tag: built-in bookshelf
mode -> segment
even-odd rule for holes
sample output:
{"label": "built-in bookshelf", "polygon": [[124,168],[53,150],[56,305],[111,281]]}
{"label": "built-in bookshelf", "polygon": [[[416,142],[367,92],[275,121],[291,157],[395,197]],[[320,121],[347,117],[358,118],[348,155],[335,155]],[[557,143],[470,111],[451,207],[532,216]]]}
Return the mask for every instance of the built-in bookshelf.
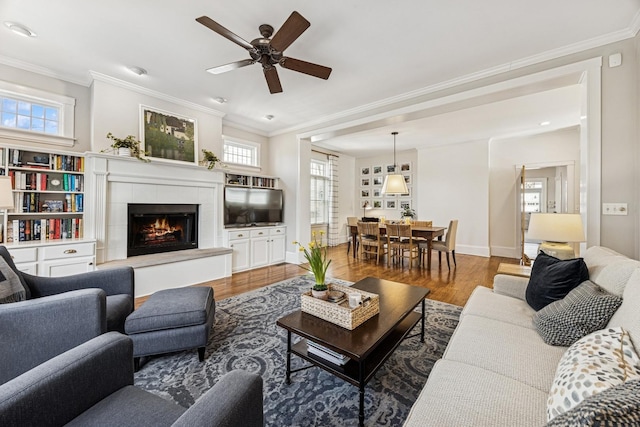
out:
{"label": "built-in bookshelf", "polygon": [[274,177],[267,176],[251,175],[236,173],[225,173],[225,184],[227,185],[247,187],[268,188],[277,188],[278,182],[278,178]]}
{"label": "built-in bookshelf", "polygon": [[2,224],[2,243],[10,245],[25,242],[41,243],[71,239],[79,239],[84,237],[83,225],[84,199],[84,157],[75,153],[47,152],[38,150],[13,147],[0,147],[0,174],[11,177],[14,208],[6,211]]}

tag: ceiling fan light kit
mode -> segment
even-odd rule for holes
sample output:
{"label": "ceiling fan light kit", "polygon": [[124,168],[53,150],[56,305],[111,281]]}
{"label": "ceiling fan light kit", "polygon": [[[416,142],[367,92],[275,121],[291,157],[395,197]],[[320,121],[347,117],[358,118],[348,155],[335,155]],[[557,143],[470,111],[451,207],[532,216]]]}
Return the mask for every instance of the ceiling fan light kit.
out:
{"label": "ceiling fan light kit", "polygon": [[207,69],[211,74],[219,74],[257,63],[261,63],[268,88],[272,94],[282,92],[282,88],[277,70],[275,65],[312,76],[327,80],[331,74],[332,68],[284,56],[284,50],[292,44],[310,25],[308,21],[295,10],[287,19],[280,29],[273,35],[273,26],[266,24],[259,25],[259,31],[262,37],[248,42],[205,15],[195,19],[201,24],[247,50],[251,58]]}

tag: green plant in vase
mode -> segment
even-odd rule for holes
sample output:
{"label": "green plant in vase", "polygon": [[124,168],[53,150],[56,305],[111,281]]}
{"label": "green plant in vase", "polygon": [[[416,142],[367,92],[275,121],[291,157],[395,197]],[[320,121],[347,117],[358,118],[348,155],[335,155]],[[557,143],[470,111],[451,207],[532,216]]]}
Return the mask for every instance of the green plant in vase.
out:
{"label": "green plant in vase", "polygon": [[204,166],[207,166],[207,169],[211,170],[215,167],[216,163],[220,163],[221,166],[223,164],[222,163],[218,157],[212,152],[208,150],[204,149],[202,149],[203,156],[203,160],[201,160],[200,164]]}
{"label": "green plant in vase", "polygon": [[[332,260],[327,259],[328,250],[328,246],[323,243],[324,230],[317,233],[314,231],[312,235],[313,240],[305,247],[295,240],[293,243],[299,246],[299,251],[304,253],[304,256],[310,267],[301,267],[313,273],[316,282],[311,291],[324,292],[328,291],[328,287],[325,281],[327,270]],[[316,239],[318,234],[320,235],[320,240]],[[326,293],[323,298],[326,299]]]}
{"label": "green plant in vase", "polygon": [[[107,135],[107,138],[112,140],[113,142],[110,147],[116,152],[123,155],[121,150],[129,150],[129,155],[135,157],[144,162],[149,162],[149,160],[140,156],[144,155],[148,155],[140,147],[141,142],[134,135],[129,135],[124,138],[118,138],[114,136],[110,131]],[[102,150],[103,153],[108,150]]]}

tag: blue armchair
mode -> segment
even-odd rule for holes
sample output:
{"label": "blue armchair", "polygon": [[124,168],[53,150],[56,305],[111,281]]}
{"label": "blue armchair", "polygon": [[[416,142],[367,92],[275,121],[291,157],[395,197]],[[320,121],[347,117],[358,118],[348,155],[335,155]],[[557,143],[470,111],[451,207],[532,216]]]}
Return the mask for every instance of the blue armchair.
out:
{"label": "blue armchair", "polygon": [[64,425],[93,426],[152,426],[197,427],[201,426],[222,427],[263,427],[263,415],[262,377],[242,371],[232,371],[225,375],[188,409],[134,386],[133,355],[133,344],[130,338],[116,332],[111,332],[95,338],[52,359],[0,386],[0,425],[13,426],[60,426]]}
{"label": "blue armchair", "polygon": [[65,277],[38,277],[21,272],[16,268],[8,251],[4,246],[0,246],[0,254],[9,267],[15,271],[26,290],[27,300],[13,303],[0,304],[0,342],[3,348],[0,352],[0,385],[41,363],[109,330],[123,331],[126,316],[133,311],[134,297],[134,280],[133,271],[130,267],[91,272]]}

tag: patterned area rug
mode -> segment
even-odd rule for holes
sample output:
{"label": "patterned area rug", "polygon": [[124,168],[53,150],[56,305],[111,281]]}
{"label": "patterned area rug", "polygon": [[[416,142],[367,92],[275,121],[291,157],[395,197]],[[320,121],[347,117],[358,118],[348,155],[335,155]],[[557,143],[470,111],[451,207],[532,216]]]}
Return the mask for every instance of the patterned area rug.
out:
{"label": "patterned area rug", "polygon": [[[263,378],[265,426],[356,426],[358,422],[359,389],[316,367],[292,374],[290,385],[285,384],[286,350],[286,331],[276,325],[276,320],[300,307],[300,295],[314,284],[313,277],[303,276],[274,284],[264,288],[217,302],[215,323],[207,349],[205,362],[199,362],[196,350],[153,357],[135,374],[135,385],[186,407],[191,405],[225,373],[234,369],[242,369],[259,374]],[[397,426],[402,424],[424,384],[435,361],[440,358],[458,322],[461,308],[450,304],[427,300],[424,344],[417,337],[403,341],[366,387],[365,408],[365,421],[368,426]],[[292,356],[292,369],[303,366],[303,360]],[[346,285],[351,283],[333,279],[333,283]]]}

